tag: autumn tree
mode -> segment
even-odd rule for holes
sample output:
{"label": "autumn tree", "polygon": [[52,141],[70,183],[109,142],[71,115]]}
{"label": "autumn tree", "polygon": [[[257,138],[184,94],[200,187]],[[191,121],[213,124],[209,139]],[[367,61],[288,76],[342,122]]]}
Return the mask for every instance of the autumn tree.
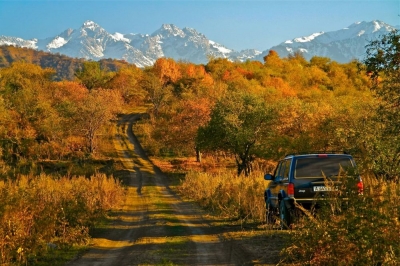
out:
{"label": "autumn tree", "polygon": [[172,59],[168,58],[158,58],[153,67],[145,69],[143,77],[140,82],[141,87],[147,92],[147,99],[152,105],[152,114],[157,118],[160,108],[166,104],[169,98],[172,94],[173,89],[173,85],[181,76],[178,64]]}
{"label": "autumn tree", "polygon": [[101,89],[91,91],[78,107],[75,119],[77,124],[73,125],[77,132],[81,133],[85,137],[87,150],[89,154],[93,154],[96,147],[96,136],[103,127],[113,119],[120,110],[119,108],[122,104],[120,95],[116,91]]}
{"label": "autumn tree", "polygon": [[196,152],[197,160],[201,161],[200,151],[196,145],[195,141],[198,128],[205,125],[209,121],[210,107],[210,101],[206,98],[193,98],[191,99],[183,99],[174,103],[169,109],[168,112],[164,112],[157,120],[157,123],[153,133],[158,141],[163,143],[163,146],[176,154],[192,155]]}
{"label": "autumn tree", "polygon": [[165,87],[175,82],[179,79],[181,75],[180,71],[179,66],[173,59],[169,58],[160,58],[158,59],[157,59],[153,66],[152,70],[155,75],[159,79],[162,86]]}
{"label": "autumn tree", "polygon": [[203,97],[210,97],[210,91],[213,89],[214,81],[210,74],[206,72],[204,65],[196,65],[192,63],[179,62],[179,67],[181,70],[181,75],[179,79],[174,82],[174,87],[173,92],[175,97],[180,98]]}
{"label": "autumn tree", "polygon": [[146,71],[143,77],[140,81],[141,87],[146,93],[146,100],[152,105],[151,108],[152,108],[151,112],[154,117],[157,117],[159,112],[161,108],[167,104],[168,100],[172,94],[172,86],[163,86],[160,80],[155,74],[150,71]]}
{"label": "autumn tree", "polygon": [[280,76],[284,66],[285,62],[280,58],[278,53],[276,51],[272,50],[271,49],[267,55],[263,57],[265,67],[269,70],[269,74],[273,76]]}
{"label": "autumn tree", "polygon": [[57,120],[57,114],[50,104],[48,95],[51,93],[50,87],[51,81],[54,71],[50,69],[42,69],[41,67],[31,64],[19,62],[13,64],[9,67],[0,70],[0,92],[4,100],[5,107],[7,110],[7,133],[3,137],[4,151],[3,156],[7,156],[12,162],[16,162],[17,158],[21,156],[29,158],[35,156],[34,147],[38,145],[40,141],[50,141],[54,138],[54,133],[53,129],[58,125]]}
{"label": "autumn tree", "polygon": [[123,67],[117,71],[113,77],[109,81],[105,87],[111,89],[118,90],[123,98],[125,103],[129,104],[130,103],[135,103],[139,104],[143,103],[145,97],[145,92],[140,85],[140,81],[143,75],[143,71],[135,66],[131,65],[129,66]]}
{"label": "autumn tree", "polygon": [[50,95],[53,108],[58,112],[58,121],[61,126],[60,129],[61,130],[60,134],[61,138],[57,144],[54,144],[54,152],[58,151],[60,158],[65,158],[71,156],[77,156],[77,153],[82,153],[82,147],[85,147],[84,137],[77,133],[75,126],[80,115],[79,110],[83,103],[90,93],[86,87],[75,81],[63,81],[59,82],[53,82]]}
{"label": "autumn tree", "polygon": [[218,101],[215,106],[211,111],[210,120],[205,126],[199,128],[197,138],[197,144],[200,150],[219,151],[223,151],[233,154],[235,157],[238,175],[244,172],[246,176],[250,174],[251,170],[251,163],[255,156],[265,149],[265,142],[271,134],[271,129],[270,125],[273,118],[273,110],[261,99],[250,94],[242,93],[233,93]]}

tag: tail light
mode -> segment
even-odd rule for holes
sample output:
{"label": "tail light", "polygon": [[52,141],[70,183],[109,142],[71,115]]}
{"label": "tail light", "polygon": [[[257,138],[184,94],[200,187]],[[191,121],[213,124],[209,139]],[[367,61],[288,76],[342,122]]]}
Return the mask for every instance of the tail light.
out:
{"label": "tail light", "polygon": [[294,197],[294,185],[293,183],[289,183],[288,185],[287,194],[288,192],[288,197]]}
{"label": "tail light", "polygon": [[363,183],[361,179],[357,184],[358,192],[359,194],[363,194]]}

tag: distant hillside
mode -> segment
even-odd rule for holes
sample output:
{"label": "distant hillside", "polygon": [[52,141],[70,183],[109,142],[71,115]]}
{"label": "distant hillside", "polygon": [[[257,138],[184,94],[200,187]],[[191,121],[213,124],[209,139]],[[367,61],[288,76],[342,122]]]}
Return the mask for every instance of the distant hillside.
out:
{"label": "distant hillside", "polygon": [[[13,62],[22,61],[38,65],[44,68],[53,68],[56,72],[55,80],[73,80],[75,71],[81,67],[85,59],[78,59],[59,54],[53,54],[49,52],[45,52],[27,48],[22,48],[13,46],[9,46],[0,46],[0,68],[9,67]],[[115,71],[124,66],[128,65],[126,61],[111,59],[103,59],[99,61],[102,68],[111,71]]]}

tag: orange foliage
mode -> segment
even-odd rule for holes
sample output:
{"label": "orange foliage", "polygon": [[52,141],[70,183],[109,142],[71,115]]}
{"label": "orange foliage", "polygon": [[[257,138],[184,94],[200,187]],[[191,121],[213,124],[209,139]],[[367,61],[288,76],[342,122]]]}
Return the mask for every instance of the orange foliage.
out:
{"label": "orange foliage", "polygon": [[197,65],[190,63],[186,65],[181,65],[182,72],[183,76],[186,76],[190,78],[200,79],[202,83],[206,85],[207,86],[211,86],[214,82],[213,78],[206,71],[204,66],[202,65]]}
{"label": "orange foliage", "polygon": [[297,92],[293,89],[290,86],[290,85],[281,78],[277,77],[271,77],[264,80],[263,85],[266,87],[272,87],[276,89],[277,89],[278,92],[281,93],[282,97],[293,97],[297,95]]}
{"label": "orange foliage", "polygon": [[244,77],[249,80],[253,78],[254,78],[254,74],[250,71],[247,70],[240,67],[239,66],[236,70]]}
{"label": "orange foliage", "polygon": [[53,85],[52,96],[54,101],[57,102],[61,102],[67,100],[71,101],[72,102],[80,102],[87,96],[89,92],[84,86],[77,82],[71,81],[63,81],[59,82],[54,82]]}
{"label": "orange foliage", "polygon": [[177,81],[181,76],[180,70],[178,65],[173,59],[169,58],[158,58],[154,64],[153,69],[157,76],[160,80],[163,85],[167,85],[168,83],[172,83]]}

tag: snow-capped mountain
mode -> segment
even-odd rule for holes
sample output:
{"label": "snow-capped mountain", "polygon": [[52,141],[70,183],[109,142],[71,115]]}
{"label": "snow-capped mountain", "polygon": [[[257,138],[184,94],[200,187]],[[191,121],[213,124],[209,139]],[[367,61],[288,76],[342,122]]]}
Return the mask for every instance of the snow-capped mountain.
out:
{"label": "snow-capped mountain", "polygon": [[266,55],[269,50],[275,50],[281,57],[285,57],[296,52],[302,53],[305,58],[309,60],[314,56],[328,57],[335,61],[344,63],[356,59],[363,59],[365,55],[365,47],[371,40],[375,40],[381,36],[388,33],[396,28],[381,21],[375,20],[377,21],[355,23],[343,29],[335,31],[314,33],[308,36],[296,38],[284,42],[278,45],[272,47],[268,50],[263,52],[258,59],[259,59]]}
{"label": "snow-capped mountain", "polygon": [[151,66],[159,57],[165,57],[192,62],[198,64],[207,62],[209,57],[224,58],[234,61],[256,60],[263,61],[263,57],[271,50],[275,50],[282,57],[298,51],[304,54],[305,58],[309,59],[313,56],[323,56],[339,62],[348,62],[353,59],[361,59],[365,51],[365,44],[394,29],[395,28],[380,21],[364,22],[356,23],[338,31],[313,33],[309,36],[292,39],[261,52],[254,49],[248,49],[240,51],[235,51],[209,39],[204,35],[191,28],[185,28],[181,29],[172,24],[164,24],[152,34],[135,34],[109,33],[93,21],[87,21],[78,29],[68,29],[57,36],[39,40],[38,39],[26,40],[15,37],[0,36],[0,45],[11,45],[30,48],[55,53],[63,54],[72,57],[96,60],[111,58],[116,59],[122,59],[139,67]]}
{"label": "snow-capped mountain", "polygon": [[122,59],[128,62],[133,63],[139,67],[151,66],[158,58],[165,57],[197,63],[207,63],[209,56],[227,58],[234,60],[242,60],[253,59],[262,52],[254,50],[246,50],[242,52],[237,52],[227,48],[222,45],[210,40],[204,35],[191,28],[185,28],[181,29],[172,24],[165,24],[151,35],[145,34],[133,34],[109,33],[93,21],[86,21],[78,30],[69,29],[54,37],[40,40],[35,39],[29,40],[24,40],[20,38],[0,36],[0,45],[12,45],[31,48],[50,52],[63,54],[72,57],[96,60],[109,58],[118,59]]}

